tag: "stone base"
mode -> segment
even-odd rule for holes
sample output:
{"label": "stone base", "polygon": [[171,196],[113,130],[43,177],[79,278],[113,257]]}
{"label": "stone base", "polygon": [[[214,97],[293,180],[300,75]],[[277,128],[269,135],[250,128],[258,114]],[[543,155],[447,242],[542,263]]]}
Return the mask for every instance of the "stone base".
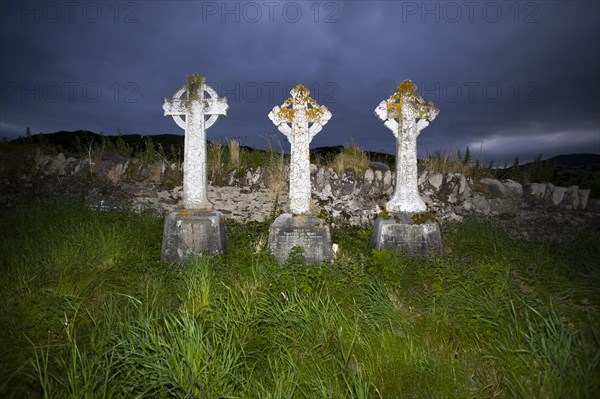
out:
{"label": "stone base", "polygon": [[221,213],[217,211],[195,210],[179,210],[171,212],[167,215],[165,220],[161,260],[167,262],[172,262],[181,261],[187,259],[190,255],[195,254],[199,255],[203,253],[216,254],[223,252],[226,245],[226,238],[224,226],[221,222]]}
{"label": "stone base", "polygon": [[303,215],[295,216],[285,213],[276,218],[270,228],[268,243],[269,248],[273,254],[280,263],[285,263],[293,246],[299,246],[304,248],[304,255],[307,263],[309,264],[332,260],[332,246],[329,227],[324,221],[312,215]]}
{"label": "stone base", "polygon": [[401,251],[413,256],[431,256],[443,254],[443,247],[440,229],[438,223],[432,221],[428,221],[422,224],[411,224],[411,213],[390,213],[390,219],[377,218],[374,223],[373,234],[371,240],[370,247],[379,250],[384,248],[388,249]]}

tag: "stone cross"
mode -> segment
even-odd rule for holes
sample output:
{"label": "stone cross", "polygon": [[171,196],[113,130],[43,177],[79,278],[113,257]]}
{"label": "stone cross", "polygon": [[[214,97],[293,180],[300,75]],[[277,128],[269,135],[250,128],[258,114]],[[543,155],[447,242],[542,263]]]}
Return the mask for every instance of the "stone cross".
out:
{"label": "stone cross", "polygon": [[[177,125],[185,130],[183,178],[183,193],[184,209],[198,209],[211,210],[213,204],[208,200],[207,191],[208,186],[207,177],[206,130],[214,124],[219,115],[227,115],[228,106],[226,97],[219,98],[216,92],[205,83],[205,77],[201,75],[192,75],[187,78],[187,83],[178,90],[172,99],[165,99],[163,106],[165,116],[172,116]],[[186,92],[188,97],[183,97]],[[185,121],[181,117],[185,115]]]}
{"label": "stone cross", "polygon": [[321,131],[322,127],[328,122],[332,115],[325,106],[319,106],[310,96],[310,91],[299,83],[290,93],[291,97],[284,102],[281,107],[275,106],[269,114],[269,118],[288,139],[291,144],[290,179],[289,193],[291,214],[300,215],[310,213],[311,186],[310,173],[310,158],[309,145],[314,136]]}
{"label": "stone cross", "polygon": [[426,212],[426,207],[418,192],[417,161],[417,149],[416,145],[417,137],[420,133],[439,114],[439,109],[431,102],[426,103],[422,96],[416,92],[417,87],[412,81],[406,80],[397,86],[396,92],[389,99],[382,101],[375,110],[375,114],[393,133],[397,139],[396,164],[396,185],[394,195],[386,204],[386,210],[390,212]]}

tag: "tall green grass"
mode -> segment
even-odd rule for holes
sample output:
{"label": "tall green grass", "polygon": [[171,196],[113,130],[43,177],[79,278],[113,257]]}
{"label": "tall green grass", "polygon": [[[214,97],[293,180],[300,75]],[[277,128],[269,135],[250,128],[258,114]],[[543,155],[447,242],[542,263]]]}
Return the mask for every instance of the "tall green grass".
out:
{"label": "tall green grass", "polygon": [[369,230],[333,230],[333,238],[341,247],[335,264],[305,266],[299,253],[281,267],[263,248],[269,223],[227,224],[229,250],[220,256],[191,259],[183,269],[159,262],[163,220],[127,212],[97,213],[74,204],[35,205],[0,211],[4,227],[0,233],[0,304],[3,310],[0,320],[0,394],[4,397],[103,397],[346,398],[479,398],[484,397],[595,398],[600,390],[600,317],[600,273],[597,261],[600,257],[600,234],[593,232],[563,244],[553,245],[515,241],[494,224],[474,219],[443,229],[447,255],[433,259],[413,259],[389,251],[371,252],[367,247]]}

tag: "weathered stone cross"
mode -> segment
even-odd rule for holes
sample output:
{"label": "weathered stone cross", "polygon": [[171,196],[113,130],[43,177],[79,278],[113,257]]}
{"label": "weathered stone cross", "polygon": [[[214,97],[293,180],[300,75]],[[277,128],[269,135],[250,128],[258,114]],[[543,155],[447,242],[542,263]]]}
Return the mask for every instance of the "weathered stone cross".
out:
{"label": "weathered stone cross", "polygon": [[[220,115],[227,115],[228,106],[226,97],[220,98],[212,88],[205,84],[205,77],[201,75],[190,75],[187,80],[187,84],[183,86],[177,91],[172,99],[166,99],[163,107],[165,116],[172,116],[177,125],[185,130],[183,181],[183,193],[184,209],[198,209],[211,210],[213,205],[207,198],[207,166],[206,143],[206,130],[212,126]],[[183,98],[184,93],[187,93],[187,98]],[[185,121],[181,117],[185,115]]]}
{"label": "weathered stone cross", "polygon": [[397,140],[396,167],[396,185],[394,195],[386,204],[386,210],[390,212],[426,212],[426,207],[419,195],[418,189],[417,164],[417,137],[424,128],[428,126],[430,121],[434,120],[439,113],[439,109],[431,102],[426,103],[422,96],[416,92],[417,87],[412,81],[406,80],[397,86],[396,92],[389,99],[382,101],[375,110],[375,114],[393,133]]}
{"label": "weathered stone cross", "polygon": [[[319,106],[310,96],[310,91],[299,83],[290,93],[291,97],[286,100],[281,107],[275,106],[268,116],[271,120],[288,139],[291,144],[290,179],[289,193],[291,214],[300,215],[310,213],[311,186],[310,173],[310,158],[309,145],[314,136],[321,131],[322,127],[328,122],[332,115],[325,106]],[[291,122],[291,127],[287,124]]]}

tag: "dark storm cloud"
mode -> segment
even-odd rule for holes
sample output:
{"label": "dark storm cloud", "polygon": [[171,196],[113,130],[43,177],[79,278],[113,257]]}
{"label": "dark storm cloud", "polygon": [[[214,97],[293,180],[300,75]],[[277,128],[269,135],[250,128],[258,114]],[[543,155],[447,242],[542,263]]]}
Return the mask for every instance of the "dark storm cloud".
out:
{"label": "dark storm cloud", "polygon": [[309,87],[318,101],[329,107],[334,116],[314,141],[314,145],[348,144],[352,139],[364,148],[393,152],[395,138],[372,114],[377,103],[391,95],[398,83],[408,77],[418,84],[424,97],[437,103],[442,113],[419,137],[419,153],[461,149],[468,145],[485,159],[508,160],[517,155],[526,160],[539,153],[600,152],[599,101],[599,2],[432,2],[235,2],[165,2],[86,2],[59,3],[63,16],[59,19],[41,2],[1,2],[0,79],[2,86],[0,133],[11,138],[22,134],[29,125],[33,132],[84,129],[114,133],[182,133],[170,118],[162,117],[162,98],[171,96],[191,73],[202,73],[230,103],[229,117],[221,118],[209,132],[209,138],[241,137],[249,144],[264,146],[269,135],[284,140],[266,116],[271,108],[285,99],[290,88],[299,81]]}

